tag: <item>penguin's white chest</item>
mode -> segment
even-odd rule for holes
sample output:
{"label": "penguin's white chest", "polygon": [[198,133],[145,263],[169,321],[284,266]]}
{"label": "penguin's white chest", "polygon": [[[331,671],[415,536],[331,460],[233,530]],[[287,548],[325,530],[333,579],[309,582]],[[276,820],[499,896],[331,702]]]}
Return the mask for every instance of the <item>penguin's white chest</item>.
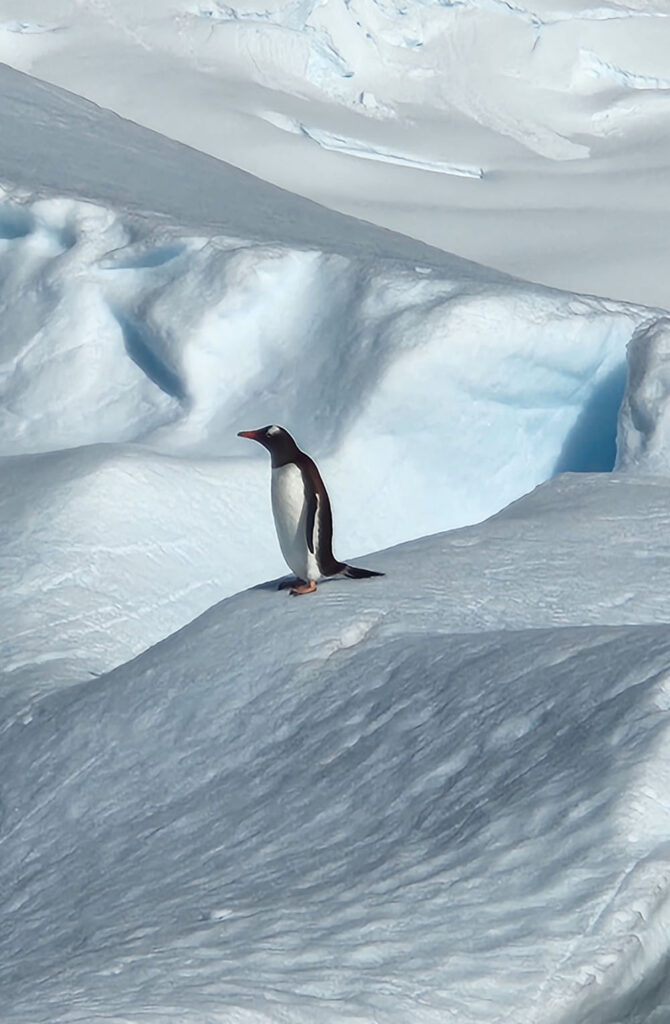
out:
{"label": "penguin's white chest", "polygon": [[[299,468],[293,462],[271,470],[271,497],[273,514],[281,551],[289,567],[298,578],[306,581],[319,579],[321,575],[315,555],[309,550],[306,533],[307,517],[307,505],[303,476]],[[315,535],[317,530],[315,523]]]}

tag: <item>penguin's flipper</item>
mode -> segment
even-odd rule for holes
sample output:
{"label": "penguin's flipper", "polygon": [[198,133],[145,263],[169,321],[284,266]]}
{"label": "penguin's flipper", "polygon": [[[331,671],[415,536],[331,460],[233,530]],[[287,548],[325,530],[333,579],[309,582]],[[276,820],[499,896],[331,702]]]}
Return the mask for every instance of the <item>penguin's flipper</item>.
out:
{"label": "penguin's flipper", "polygon": [[357,579],[379,576],[383,576],[386,575],[382,572],[375,571],[348,565],[345,564],[342,573],[345,577]]}
{"label": "penguin's flipper", "polygon": [[310,488],[306,488],[305,498],[307,503],[306,526],[306,537],[308,548],[310,553],[315,554],[315,546],[316,519],[318,506],[318,498],[316,490]]}
{"label": "penguin's flipper", "polygon": [[304,585],[306,581],[296,577],[281,581],[278,585],[277,590],[293,589],[292,588],[300,585]]}

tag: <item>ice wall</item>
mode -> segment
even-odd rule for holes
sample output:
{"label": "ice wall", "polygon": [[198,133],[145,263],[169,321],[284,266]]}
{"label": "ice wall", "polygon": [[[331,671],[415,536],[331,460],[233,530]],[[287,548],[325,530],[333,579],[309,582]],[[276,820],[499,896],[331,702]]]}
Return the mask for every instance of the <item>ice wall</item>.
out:
{"label": "ice wall", "polygon": [[670,318],[658,318],[636,330],[628,347],[628,382],[619,417],[617,469],[667,475],[670,470]]}

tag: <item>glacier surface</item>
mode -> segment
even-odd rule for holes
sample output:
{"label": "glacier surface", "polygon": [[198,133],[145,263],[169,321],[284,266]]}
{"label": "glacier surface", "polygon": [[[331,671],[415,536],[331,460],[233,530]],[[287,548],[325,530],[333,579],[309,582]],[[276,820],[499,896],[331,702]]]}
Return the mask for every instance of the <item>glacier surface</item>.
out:
{"label": "glacier surface", "polygon": [[[664,1024],[670,1013],[669,625],[670,572],[666,362],[668,319],[664,311],[534,286],[315,205],[16,71],[2,67],[0,178],[0,475],[0,648],[0,984],[3,1024],[341,1024],[485,1024]],[[326,582],[308,599],[275,591],[282,566],[270,520],[267,462],[248,453],[234,432],[281,419],[319,460],[335,503],[337,553],[343,558],[406,541],[367,557],[384,579]],[[307,3],[264,9],[210,4],[194,17],[214,41],[227,29],[257,32],[253,44],[284,46],[283,29],[303,34],[315,80],[352,87],[353,56],[338,57],[336,34],[309,31],[328,11]],[[567,2],[527,11],[493,3],[430,7],[430,17],[495,15],[540,39],[582,23],[658,27],[657,6],[640,1],[588,9]],[[118,44],[107,53],[116,81],[133,89],[129,48],[142,47],[153,75],[162,19],[142,28],[151,3],[138,3],[130,34],[124,5],[70,6],[83,73],[106,77],[88,31],[102,15]],[[17,9],[0,0],[2,46],[31,59],[69,52],[72,25],[56,22],[67,6]],[[662,61],[615,85],[662,103]],[[368,120],[395,121],[383,88],[362,96]],[[583,62],[583,88],[602,113],[603,84]],[[402,8],[388,3],[365,12],[398,28]],[[412,54],[426,42],[412,29],[389,44]],[[324,140],[360,138],[344,123],[326,125]],[[414,152],[379,134],[379,153]],[[613,48],[606,59],[618,74],[632,65]],[[166,73],[163,100],[186,79]],[[188,10],[180,47],[195,22]]]}
{"label": "glacier surface", "polygon": [[665,266],[669,225],[670,135],[669,131],[670,21],[666,0],[532,0],[511,3],[504,0],[342,0],[291,2],[120,0],[85,5],[71,0],[0,0],[0,61],[68,89],[137,122],[326,205],[530,279],[572,290],[665,306],[670,304]]}

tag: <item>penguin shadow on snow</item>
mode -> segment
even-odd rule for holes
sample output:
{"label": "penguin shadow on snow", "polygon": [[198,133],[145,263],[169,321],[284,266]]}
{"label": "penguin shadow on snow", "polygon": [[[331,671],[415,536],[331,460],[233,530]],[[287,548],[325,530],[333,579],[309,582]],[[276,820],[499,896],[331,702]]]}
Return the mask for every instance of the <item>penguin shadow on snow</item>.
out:
{"label": "penguin shadow on snow", "polygon": [[[265,591],[273,593],[283,593],[291,597],[289,584],[293,578],[288,574],[283,576],[259,583],[251,587],[250,590],[255,591]],[[325,577],[319,580],[318,590],[324,587],[339,583],[347,583],[346,577],[342,576]],[[379,573],[381,577],[385,573]]]}
{"label": "penguin shadow on snow", "polygon": [[553,476],[566,472],[612,472],[616,460],[616,444],[618,413],[625,391],[627,376],[626,365],[624,361],[608,374],[594,390],[565,439],[553,472]]}

